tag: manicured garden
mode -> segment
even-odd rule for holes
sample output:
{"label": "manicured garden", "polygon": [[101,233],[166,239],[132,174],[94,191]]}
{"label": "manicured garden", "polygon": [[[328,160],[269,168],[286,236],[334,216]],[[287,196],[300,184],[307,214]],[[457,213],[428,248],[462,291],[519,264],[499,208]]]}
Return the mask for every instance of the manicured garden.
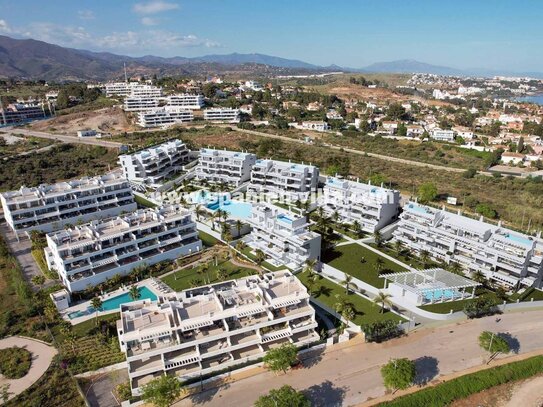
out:
{"label": "manicured garden", "polygon": [[388,244],[384,244],[379,247],[374,244],[369,244],[374,248],[404,263],[416,269],[425,269],[435,267],[439,267],[439,263],[429,259],[425,263],[415,254],[411,252],[406,248],[404,247],[399,251],[392,246],[389,242]]}
{"label": "manicured garden", "polygon": [[322,261],[327,264],[367,283],[375,287],[380,288],[384,287],[384,280],[378,276],[382,274],[406,271],[406,269],[399,265],[360,245],[356,244],[350,244],[332,248],[324,252],[322,257]]}
{"label": "manicured garden", "polygon": [[18,379],[24,377],[28,372],[32,363],[32,353],[25,349],[20,347],[11,347],[11,348],[0,349],[0,373],[5,377],[9,379]]}
{"label": "manicured garden", "polygon": [[217,265],[210,261],[207,271],[203,265],[191,269],[187,268],[168,275],[161,279],[175,291],[179,291],[193,287],[228,280],[244,277],[250,275],[255,274],[256,270],[248,268],[240,267],[226,260],[219,260]]}
{"label": "manicured garden", "polygon": [[205,232],[201,231],[199,231],[199,237],[205,247],[211,247],[218,243],[220,241],[216,238]]}
{"label": "manicured garden", "polygon": [[[287,267],[285,266],[274,266],[266,261],[265,261],[263,262],[262,262],[261,266],[273,272],[273,271],[277,271],[287,269]],[[249,247],[245,247],[242,251],[242,253],[250,259],[254,261],[256,261],[256,256],[252,253],[252,249]]]}
{"label": "manicured garden", "polygon": [[136,203],[137,203],[139,207],[148,208],[155,208],[157,205],[145,198],[139,195],[134,195],[134,199]]}
{"label": "manicured garden", "polygon": [[405,321],[403,318],[386,309],[384,313],[381,313],[381,306],[370,301],[352,292],[346,294],[345,288],[319,275],[318,280],[312,284],[307,282],[311,278],[309,272],[304,272],[296,275],[306,287],[311,288],[312,296],[319,302],[335,310],[339,304],[343,304],[350,305],[353,309],[355,315],[352,321],[358,325],[370,324],[377,321],[392,320],[400,322]]}

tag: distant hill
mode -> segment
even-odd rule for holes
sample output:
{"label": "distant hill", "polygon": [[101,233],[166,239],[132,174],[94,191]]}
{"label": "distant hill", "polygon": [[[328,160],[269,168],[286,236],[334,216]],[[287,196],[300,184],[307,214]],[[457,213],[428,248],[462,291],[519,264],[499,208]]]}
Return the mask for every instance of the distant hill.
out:
{"label": "distant hill", "polygon": [[372,64],[362,69],[363,71],[374,72],[401,73],[425,73],[441,75],[456,75],[461,76],[467,74],[461,70],[453,68],[442,66],[433,65],[410,59],[400,60],[386,62],[380,62]]}

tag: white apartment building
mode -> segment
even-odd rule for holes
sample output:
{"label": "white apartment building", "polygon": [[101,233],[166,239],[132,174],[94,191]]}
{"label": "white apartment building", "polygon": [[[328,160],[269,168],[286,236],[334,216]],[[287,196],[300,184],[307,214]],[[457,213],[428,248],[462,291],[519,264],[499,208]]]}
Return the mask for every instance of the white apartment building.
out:
{"label": "white apartment building", "polygon": [[299,348],[320,340],[316,330],[315,312],[309,302],[310,296],[301,282],[293,275],[286,271],[252,276],[186,290],[155,301],[140,301],[121,305],[117,327],[121,351],[125,351],[132,394],[141,395],[141,387],[153,379],[165,374],[176,377],[182,381],[222,369],[261,358],[270,350],[290,342]]}
{"label": "white apartment building", "polygon": [[145,128],[160,127],[167,127],[176,124],[189,122],[193,121],[194,117],[193,112],[184,107],[170,106],[166,106],[162,108],[156,108],[151,110],[143,111],[138,114],[138,125]]}
{"label": "white apartment building", "polygon": [[105,86],[106,95],[107,97],[116,96],[126,96],[130,95],[131,91],[131,89],[128,82],[115,82],[113,83],[107,83]]}
{"label": "white apartment building", "polygon": [[436,128],[432,130],[430,134],[432,139],[439,141],[450,142],[454,142],[455,136],[455,134],[453,130],[445,130],[437,128]]}
{"label": "white apartment building", "polygon": [[487,278],[509,286],[521,285],[542,287],[543,263],[543,240],[539,237],[528,236],[497,225],[493,225],[480,220],[473,219],[457,214],[409,202],[405,206],[393,238],[400,241],[410,249],[419,253],[426,250],[431,257],[448,263],[457,262],[468,272],[482,271]]}
{"label": "white apartment building", "polygon": [[330,126],[327,122],[321,121],[305,121],[303,122],[302,123],[302,129],[309,130],[311,130],[323,132],[328,131],[332,128]]}
{"label": "white apartment building", "polygon": [[258,193],[269,193],[279,197],[285,196],[292,200],[306,200],[309,196],[311,192],[316,192],[318,184],[319,174],[319,169],[313,165],[299,164],[294,163],[264,159],[258,159],[252,168],[250,183],[248,187],[248,191]]}
{"label": "white apartment building", "polygon": [[219,108],[210,108],[204,110],[204,120],[220,122],[237,123],[240,121],[240,110],[238,109],[218,107]]}
{"label": "white apartment building", "polygon": [[360,225],[362,230],[372,233],[393,222],[398,217],[400,205],[400,192],[396,190],[371,185],[371,183],[366,184],[334,177],[328,177],[324,186],[322,200],[323,206],[327,213],[331,214],[337,212],[342,222],[351,223],[357,221]]}
{"label": "white apartment building", "polygon": [[0,125],[8,125],[26,122],[33,120],[42,119],[46,117],[43,105],[39,104],[36,102],[31,102],[27,103],[16,103],[8,105],[7,108],[0,108]]}
{"label": "white apartment building", "polygon": [[242,240],[254,251],[261,250],[267,257],[266,261],[275,266],[285,266],[292,270],[299,270],[307,260],[320,260],[321,246],[321,235],[309,230],[310,225],[305,216],[300,216],[271,205],[263,204],[253,205],[251,217],[247,219],[247,223],[252,227],[252,232]]}
{"label": "white apartment building", "polygon": [[136,205],[130,185],[119,172],[90,178],[85,178],[48,185],[44,184],[37,187],[29,188],[23,186],[19,190],[6,192],[0,194],[5,219],[10,228],[17,233],[35,230],[49,232],[60,229],[65,225],[95,219],[117,215],[124,211],[132,211],[136,209]]}
{"label": "white apartment building", "polygon": [[143,84],[136,82],[116,82],[114,83],[108,83],[105,85],[106,95],[107,97],[114,96],[122,96],[145,97],[153,97],[157,98],[163,96],[162,88],[147,84]]}
{"label": "white apartment building", "polygon": [[146,111],[150,110],[157,109],[159,105],[159,99],[154,97],[150,97],[146,96],[147,97],[135,96],[129,96],[124,99],[124,104],[123,108],[125,111],[138,112]]}
{"label": "white apartment building", "polygon": [[195,110],[200,109],[204,106],[204,99],[203,95],[199,94],[194,94],[182,93],[184,94],[179,94],[168,96],[166,99],[168,106],[175,106],[182,107],[186,109],[191,109]]}
{"label": "white apartment building", "polygon": [[144,209],[128,214],[106,220],[96,221],[69,229],[51,233],[47,235],[48,246],[45,250],[46,258],[49,269],[57,271],[63,283],[70,292],[85,290],[89,286],[95,286],[116,275],[127,275],[136,267],[144,264],[149,265],[197,252],[203,248],[191,212],[178,205],[173,205],[154,209]]}
{"label": "white apartment building", "polygon": [[128,181],[139,183],[145,183],[154,185],[159,183],[170,177],[184,168],[182,166],[190,161],[190,152],[186,145],[179,139],[168,141],[162,144],[132,153],[119,156],[119,162],[122,168],[124,176]]}
{"label": "white apartment building", "polygon": [[214,183],[218,183],[225,182],[236,187],[247,181],[251,178],[251,169],[256,161],[256,154],[232,151],[204,148],[200,150],[199,160],[195,174],[197,179],[204,180]]}

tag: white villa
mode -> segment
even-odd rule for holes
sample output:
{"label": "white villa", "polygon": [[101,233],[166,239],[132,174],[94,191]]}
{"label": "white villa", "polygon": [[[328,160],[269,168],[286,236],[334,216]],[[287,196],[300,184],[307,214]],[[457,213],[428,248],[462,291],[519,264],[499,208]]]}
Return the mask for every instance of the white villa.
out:
{"label": "white villa", "polygon": [[18,190],[1,193],[0,195],[5,219],[10,228],[17,233],[35,230],[49,232],[60,229],[67,224],[73,224],[111,216],[115,216],[123,212],[129,212],[136,209],[136,205],[132,191],[129,184],[119,172],[108,174],[91,178],[84,178],[49,185],[45,184],[31,188],[22,187]]}
{"label": "white villa", "polygon": [[189,110],[185,107],[171,106],[165,106],[163,107],[139,112],[137,124],[142,127],[146,128],[159,127],[167,127],[179,123],[192,122],[194,118],[192,110]]}
{"label": "white villa", "polygon": [[186,93],[182,94],[177,94],[169,96],[166,99],[168,106],[175,106],[182,107],[186,109],[191,109],[196,110],[201,109],[204,105],[204,99],[203,95],[197,94],[189,94]]}
{"label": "white villa", "polygon": [[219,108],[210,108],[204,110],[204,120],[218,122],[238,123],[240,120],[240,110],[231,108],[217,107]]}
{"label": "white villa", "polygon": [[268,351],[288,342],[300,347],[316,342],[320,337],[315,331],[317,326],[314,309],[310,305],[308,292],[298,279],[288,272],[278,272],[256,276],[252,276],[187,290],[161,298],[157,302],[141,301],[121,305],[117,328],[121,350],[125,351],[132,394],[141,395],[141,387],[153,379],[165,374],[185,380],[242,363],[259,359]]}
{"label": "white villa", "polygon": [[180,140],[175,139],[164,143],[157,146],[138,151],[132,154],[119,155],[119,161],[126,179],[132,182],[141,183],[146,183],[155,185],[163,181],[182,169],[184,164],[190,162],[190,152],[185,144]]}
{"label": "white villa", "polygon": [[256,155],[251,153],[238,152],[234,151],[204,148],[200,150],[199,162],[195,174],[197,179],[204,180],[214,183],[219,183],[224,182],[235,186],[236,187],[250,179],[251,175],[251,169],[256,161]]}
{"label": "white villa", "polygon": [[543,240],[539,237],[528,236],[503,227],[499,224],[493,225],[480,220],[472,219],[461,215],[410,202],[405,205],[398,226],[394,233],[394,239],[404,243],[406,247],[419,253],[425,250],[432,257],[449,263],[457,262],[468,272],[481,271],[487,278],[509,286],[519,285],[542,287],[543,267]]}
{"label": "white villa", "polygon": [[45,255],[49,269],[57,271],[63,283],[70,292],[85,290],[89,286],[95,286],[116,275],[127,275],[136,267],[144,264],[149,265],[197,252],[203,248],[191,212],[178,205],[173,205],[154,209],[146,209],[106,220],[96,221],[69,229],[48,234],[46,238],[48,246],[45,250]]}
{"label": "white villa", "polygon": [[247,219],[247,223],[252,227],[252,232],[242,240],[254,251],[261,250],[267,257],[266,261],[274,266],[285,266],[292,270],[297,270],[301,268],[306,260],[320,260],[321,246],[321,235],[309,230],[310,225],[305,216],[300,216],[271,205],[263,204],[253,205],[251,217]]}
{"label": "white villa", "polygon": [[319,169],[312,165],[301,164],[279,161],[263,159],[258,159],[252,168],[250,183],[248,187],[248,191],[258,193],[269,193],[278,196],[286,196],[290,199],[295,200],[297,199],[306,200],[309,196],[311,192],[316,192],[318,184],[319,174]]}
{"label": "white villa", "polygon": [[399,191],[371,185],[371,183],[366,184],[334,177],[328,177],[323,188],[322,202],[327,213],[332,213],[337,212],[341,221],[348,223],[352,223],[356,221],[360,224],[362,230],[372,233],[393,222],[398,216],[400,205],[400,193]]}

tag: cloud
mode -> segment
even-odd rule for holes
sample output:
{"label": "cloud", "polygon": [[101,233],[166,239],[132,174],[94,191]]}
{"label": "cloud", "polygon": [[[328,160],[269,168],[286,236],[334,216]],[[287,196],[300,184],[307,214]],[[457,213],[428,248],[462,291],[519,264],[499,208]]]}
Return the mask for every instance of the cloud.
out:
{"label": "cloud", "polygon": [[162,12],[174,10],[179,9],[179,5],[176,3],[169,2],[161,0],[152,0],[147,2],[141,3],[136,3],[133,7],[134,12],[145,15],[161,13]]}
{"label": "cloud", "polygon": [[159,25],[160,21],[160,19],[151,17],[144,17],[141,19],[141,23],[146,26],[154,26]]}
{"label": "cloud", "polygon": [[78,14],[78,17],[82,20],[91,20],[95,19],[95,15],[93,11],[91,10],[79,10],[77,14]]}
{"label": "cloud", "polygon": [[0,19],[0,33],[9,34],[13,33],[12,32],[12,30],[6,21],[2,19]]}

